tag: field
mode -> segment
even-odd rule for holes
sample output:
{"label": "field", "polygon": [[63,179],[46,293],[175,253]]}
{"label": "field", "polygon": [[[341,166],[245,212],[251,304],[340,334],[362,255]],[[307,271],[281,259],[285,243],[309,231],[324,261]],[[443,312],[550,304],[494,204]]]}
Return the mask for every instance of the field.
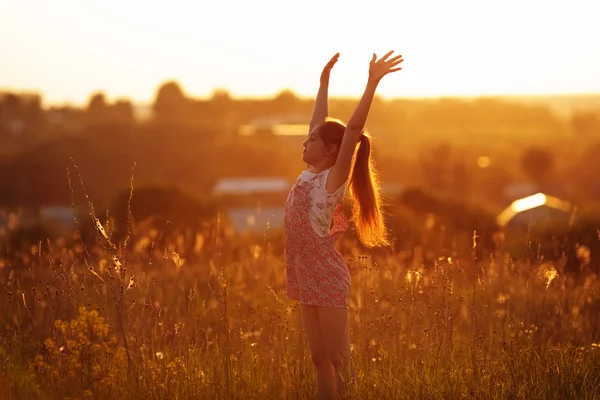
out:
{"label": "field", "polygon": [[[210,13],[189,1],[142,7],[107,2],[13,2],[0,13],[0,27],[2,64],[0,76],[0,400],[317,399],[317,378],[298,305],[286,297],[285,237],[281,227],[288,191],[308,163],[321,179],[318,189],[327,193],[345,174],[349,198],[356,196],[363,222],[379,215],[375,176],[381,183],[381,200],[392,242],[387,248],[365,249],[352,229],[336,244],[350,271],[350,351],[357,373],[342,399],[511,399],[600,399],[600,179],[600,59],[582,39],[600,35],[591,7],[545,4],[489,7],[440,3],[433,11],[417,2],[404,2],[402,12],[391,13],[372,1],[353,12],[332,2],[298,3],[293,12],[272,2],[237,2],[235,11],[211,1]],[[328,211],[332,193],[322,202],[310,194],[310,206]],[[337,316],[322,316],[334,330]],[[305,29],[307,19],[320,29]],[[254,232],[235,232],[244,225]]]}
{"label": "field", "polygon": [[[96,223],[96,241],[86,241],[77,235],[31,245],[9,245],[0,261],[0,395],[5,399],[165,399],[316,399],[315,374],[301,328],[298,307],[285,299],[285,277],[281,237],[266,231],[263,238],[253,239],[228,234],[218,221],[196,237],[193,251],[185,253],[185,233],[165,234],[141,225],[131,225],[126,238],[117,242],[110,219],[96,215],[91,204],[89,218]],[[352,353],[358,372],[358,381],[349,389],[351,399],[597,399],[600,395],[600,368],[599,278],[595,275],[577,276],[565,274],[558,264],[512,260],[500,251],[478,261],[470,254],[441,258],[429,269],[401,254],[364,252],[348,237],[339,244],[352,273],[351,310]]]}

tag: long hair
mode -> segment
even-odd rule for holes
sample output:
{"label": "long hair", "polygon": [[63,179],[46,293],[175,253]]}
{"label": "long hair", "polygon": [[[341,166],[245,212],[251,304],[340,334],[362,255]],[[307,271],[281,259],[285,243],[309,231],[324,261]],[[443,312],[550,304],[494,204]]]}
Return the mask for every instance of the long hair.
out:
{"label": "long hair", "polygon": [[[349,192],[352,203],[352,221],[354,222],[359,240],[367,247],[385,246],[389,245],[389,239],[383,216],[380,192],[380,184],[377,171],[371,155],[371,140],[369,135],[364,131],[357,144],[358,148],[353,158],[349,183]],[[336,145],[339,150],[346,127],[340,120],[329,119],[319,126],[318,133],[322,140],[327,144]]]}

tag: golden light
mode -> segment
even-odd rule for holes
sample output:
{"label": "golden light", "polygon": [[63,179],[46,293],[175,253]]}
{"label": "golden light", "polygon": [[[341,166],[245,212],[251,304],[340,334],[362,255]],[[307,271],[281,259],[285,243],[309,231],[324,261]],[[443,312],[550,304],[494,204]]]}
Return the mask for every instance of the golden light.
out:
{"label": "golden light", "polygon": [[514,201],[511,206],[512,210],[516,213],[532,209],[546,204],[546,196],[542,193],[537,193],[537,194],[521,199]]}
{"label": "golden light", "polygon": [[491,160],[489,157],[485,156],[479,156],[477,160],[477,165],[482,168],[486,168],[491,164]]}
{"label": "golden light", "polygon": [[[0,87],[40,91],[48,103],[67,102],[86,104],[91,91],[102,90],[110,97],[127,97],[137,103],[148,104],[153,100],[156,86],[167,79],[177,78],[191,96],[207,96],[217,87],[225,88],[237,96],[270,96],[286,87],[303,96],[315,96],[321,67],[336,51],[342,55],[332,78],[330,94],[337,96],[360,96],[372,51],[381,55],[391,49],[399,51],[406,59],[401,73],[384,81],[378,92],[382,97],[410,97],[518,94],[582,93],[600,91],[597,73],[600,66],[600,57],[582,38],[598,36],[593,1],[581,6],[544,3],[544,18],[539,18],[538,2],[519,2],[494,9],[493,13],[481,2],[436,2],[434,14],[430,3],[408,2],[398,4],[393,13],[380,12],[390,5],[380,0],[366,8],[354,9],[340,0],[328,2],[305,2],[294,10],[294,18],[290,18],[289,10],[274,0],[235,3],[236,13],[231,13],[229,2],[211,2],[210,18],[203,17],[206,6],[197,2],[156,2],[142,8],[135,2],[76,2],[59,0],[51,2],[37,2],[34,8],[27,2],[12,2],[0,12],[0,34],[12,40],[0,42],[3,58]],[[508,56],[520,62],[498,62],[498,48],[510,49]],[[306,20],[325,29],[306,29]],[[554,54],[558,47],[561,55],[548,62],[548,54]],[[359,30],[348,30],[346,26],[362,26]],[[345,17],[332,19],[342,10]],[[473,47],[479,41],[487,45]],[[395,19],[402,14],[402,24]]]}
{"label": "golden light", "polygon": [[551,208],[565,212],[567,212],[572,209],[572,205],[567,201],[551,196],[546,195],[543,193],[536,193],[536,194],[519,199],[512,202],[511,205],[498,215],[497,220],[500,226],[504,226],[516,215],[521,212],[531,210],[543,206],[547,206]]}

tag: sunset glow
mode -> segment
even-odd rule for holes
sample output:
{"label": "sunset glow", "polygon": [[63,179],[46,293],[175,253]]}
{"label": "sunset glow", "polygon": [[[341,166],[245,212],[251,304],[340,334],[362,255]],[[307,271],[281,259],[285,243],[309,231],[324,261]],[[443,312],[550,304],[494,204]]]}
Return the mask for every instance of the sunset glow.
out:
{"label": "sunset glow", "polygon": [[412,1],[270,0],[163,1],[155,0],[0,0],[0,399],[358,399],[600,399],[600,291],[600,51],[597,0]]}
{"label": "sunset glow", "polygon": [[383,84],[379,91],[382,96],[417,96],[512,94],[547,94],[600,92],[600,52],[593,38],[600,37],[600,26],[595,22],[594,1],[574,1],[569,3],[528,1],[480,2],[466,0],[453,2],[429,1],[392,4],[384,1],[370,1],[367,6],[351,7],[348,2],[312,0],[291,4],[266,0],[251,2],[154,2],[126,1],[83,2],[71,0],[17,2],[13,0],[1,0],[0,5],[0,51],[3,57],[0,73],[0,89],[41,91],[46,102],[85,102],[92,91],[103,90],[110,97],[128,97],[138,102],[150,103],[158,85],[167,79],[177,79],[190,96],[207,96],[217,87],[229,89],[234,96],[269,96],[286,87],[301,95],[313,96],[317,89],[317,77],[324,61],[337,51],[342,54],[331,80],[331,94],[335,96],[358,96],[362,91],[371,52],[382,54],[393,48],[405,56],[404,71]]}

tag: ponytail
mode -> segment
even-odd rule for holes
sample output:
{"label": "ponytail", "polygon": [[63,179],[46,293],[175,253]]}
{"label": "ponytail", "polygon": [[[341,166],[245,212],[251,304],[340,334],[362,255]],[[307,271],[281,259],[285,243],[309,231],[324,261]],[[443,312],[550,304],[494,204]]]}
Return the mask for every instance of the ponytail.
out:
{"label": "ponytail", "polygon": [[350,182],[349,192],[353,200],[352,213],[352,218],[355,224],[359,240],[367,247],[385,246],[389,244],[388,234],[385,225],[381,208],[380,190],[378,176],[371,155],[371,142],[370,137],[363,133],[360,138],[358,150],[355,156]]}

